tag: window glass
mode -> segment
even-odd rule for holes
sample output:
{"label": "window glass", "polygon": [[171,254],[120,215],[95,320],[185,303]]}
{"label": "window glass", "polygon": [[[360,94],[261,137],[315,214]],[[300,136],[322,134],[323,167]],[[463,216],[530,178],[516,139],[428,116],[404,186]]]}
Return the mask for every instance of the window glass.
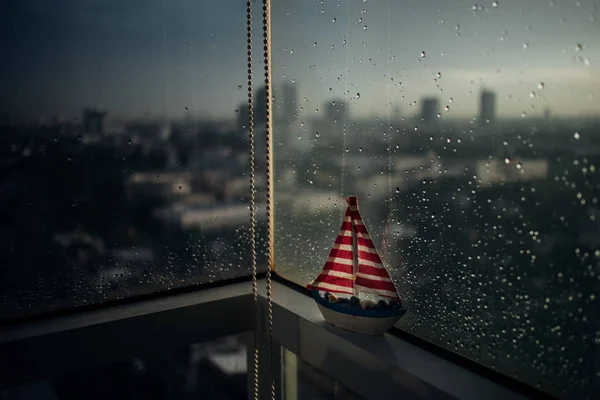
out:
{"label": "window glass", "polygon": [[47,400],[65,400],[88,399],[92,400],[119,399],[150,399],[159,400],[178,399],[183,400],[200,399],[228,400],[247,398],[247,361],[245,336],[233,336],[206,343],[201,343],[159,354],[135,358],[128,360],[69,374],[57,376],[10,389],[0,390],[0,398],[8,400],[36,399]]}
{"label": "window glass", "polygon": [[321,371],[299,358],[293,353],[286,349],[283,349],[282,356],[283,396],[284,400],[302,399],[321,400],[327,400],[331,399],[338,400],[361,400],[361,397]]}
{"label": "window glass", "polygon": [[[233,0],[215,2],[144,0],[60,0],[56,1],[10,0],[0,4],[0,91],[0,320],[239,276],[249,274],[248,197],[249,192],[246,87],[246,8]],[[256,211],[264,226],[265,204],[259,201]],[[260,175],[256,185],[265,184]]]}
{"label": "window glass", "polygon": [[344,196],[358,194],[363,217],[408,309],[398,327],[557,396],[567,398],[591,398],[600,381],[600,300],[600,209],[599,205],[600,127],[598,100],[600,96],[597,1],[530,1],[506,0],[471,3],[460,1],[409,1],[302,2],[282,0],[272,6],[275,125],[276,267],[280,275],[305,286],[321,271],[338,231],[345,208]]}

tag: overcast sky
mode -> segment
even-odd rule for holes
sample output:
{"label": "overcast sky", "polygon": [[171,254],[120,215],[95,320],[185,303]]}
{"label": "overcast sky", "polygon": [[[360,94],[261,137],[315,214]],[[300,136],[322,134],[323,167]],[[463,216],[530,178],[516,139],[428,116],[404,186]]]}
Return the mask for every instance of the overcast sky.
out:
{"label": "overcast sky", "polygon": [[[558,117],[597,114],[600,94],[600,51],[597,44],[600,33],[597,11],[600,1],[536,0],[504,0],[477,2],[458,0],[353,0],[349,1],[273,0],[273,71],[275,83],[294,80],[298,86],[300,101],[305,117],[315,113],[329,98],[346,98],[356,116],[384,115],[397,106],[405,116],[417,111],[422,96],[439,96],[442,112],[455,117],[475,116],[482,86],[498,92],[498,113],[503,116],[540,115],[547,106]],[[233,117],[238,104],[245,100],[245,0],[1,0],[0,5],[0,102],[1,112],[28,115],[59,113],[67,117],[77,116],[85,105],[104,105],[113,116],[133,117],[145,112],[177,118],[187,113],[217,117]],[[255,58],[260,60],[262,52],[256,49]],[[259,29],[259,17],[253,23]]]}

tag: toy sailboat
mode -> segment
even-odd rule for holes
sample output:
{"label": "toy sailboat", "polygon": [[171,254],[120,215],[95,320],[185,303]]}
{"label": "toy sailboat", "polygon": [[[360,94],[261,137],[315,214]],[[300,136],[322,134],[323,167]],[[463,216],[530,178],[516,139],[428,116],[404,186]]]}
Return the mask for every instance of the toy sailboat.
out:
{"label": "toy sailboat", "polygon": [[[348,204],[342,226],[323,269],[319,276],[308,286],[326,322],[343,329],[371,335],[381,335],[391,328],[407,311],[402,306],[400,297],[369,235],[358,210],[358,198],[350,195],[346,200]],[[362,300],[358,295],[363,295]],[[352,296],[343,297],[338,295]]]}

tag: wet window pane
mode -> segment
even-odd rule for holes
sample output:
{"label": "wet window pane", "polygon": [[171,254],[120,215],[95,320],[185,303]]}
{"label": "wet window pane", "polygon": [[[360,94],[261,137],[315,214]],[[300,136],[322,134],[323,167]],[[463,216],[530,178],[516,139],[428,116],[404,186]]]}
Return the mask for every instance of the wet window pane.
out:
{"label": "wet window pane", "polygon": [[[240,276],[249,274],[248,142],[244,116],[246,100],[245,8],[233,0],[214,2],[181,1],[61,0],[57,1],[9,0],[0,4],[0,165],[0,320]],[[264,205],[258,204],[258,216],[264,220]]]}
{"label": "wet window pane", "polygon": [[247,397],[247,362],[245,341],[243,337],[234,336],[207,343],[202,343],[156,355],[136,358],[71,374],[58,376],[14,388],[0,390],[0,398],[8,400],[34,399],[53,400],[89,399],[93,400],[116,399],[149,399],[160,400],[177,399],[182,400],[198,398],[216,400],[242,399]]}
{"label": "wet window pane", "polygon": [[283,0],[273,7],[273,68],[275,118],[276,266],[280,274],[305,286],[321,271],[339,228],[345,208],[344,196],[358,194],[362,215],[408,309],[398,327],[522,381],[563,398],[591,398],[600,381],[600,334],[598,293],[600,288],[599,192],[600,134],[597,25],[598,1],[490,1],[476,4],[459,1],[408,1],[302,2]]}

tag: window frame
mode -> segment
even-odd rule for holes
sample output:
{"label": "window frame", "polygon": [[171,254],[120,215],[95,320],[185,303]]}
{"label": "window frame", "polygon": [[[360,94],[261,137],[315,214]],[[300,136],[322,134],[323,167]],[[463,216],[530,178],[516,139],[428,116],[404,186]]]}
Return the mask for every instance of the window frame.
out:
{"label": "window frame", "polygon": [[[274,290],[274,341],[289,350],[301,359],[329,376],[347,388],[366,399],[389,398],[390,393],[402,393],[402,398],[411,399],[527,399],[531,398],[546,399],[556,399],[555,397],[452,352],[395,328],[381,337],[373,337],[342,330],[326,323],[308,291],[295,283],[276,275]],[[328,353],[334,355],[327,360],[323,355]]]}
{"label": "window frame", "polygon": [[[252,283],[248,279],[244,282],[226,283],[220,286],[180,294],[162,293],[155,298],[94,310],[73,310],[72,314],[29,321],[0,329],[0,388],[14,386],[70,372],[130,359],[137,356],[148,356],[193,344],[235,334],[248,334],[248,345],[252,348],[254,341],[254,326],[260,356],[268,354],[268,314],[265,278],[259,279],[259,303],[257,321],[253,317]],[[501,374],[475,363],[476,368],[470,368],[461,355],[449,360],[437,346],[424,346],[395,330],[380,337],[371,337],[341,330],[325,323],[314,301],[303,288],[273,273],[273,309],[272,366],[266,356],[259,357],[259,398],[269,398],[270,389],[269,370],[273,372],[277,399],[284,397],[282,379],[293,379],[296,370],[282,367],[282,348],[286,348],[303,360],[366,399],[378,399],[393,393],[402,393],[406,399],[466,399],[481,398],[519,400],[529,398],[554,398],[522,383],[513,385],[506,382]],[[248,351],[248,398],[253,399],[253,356]],[[292,382],[291,387],[298,387],[302,382]]]}

